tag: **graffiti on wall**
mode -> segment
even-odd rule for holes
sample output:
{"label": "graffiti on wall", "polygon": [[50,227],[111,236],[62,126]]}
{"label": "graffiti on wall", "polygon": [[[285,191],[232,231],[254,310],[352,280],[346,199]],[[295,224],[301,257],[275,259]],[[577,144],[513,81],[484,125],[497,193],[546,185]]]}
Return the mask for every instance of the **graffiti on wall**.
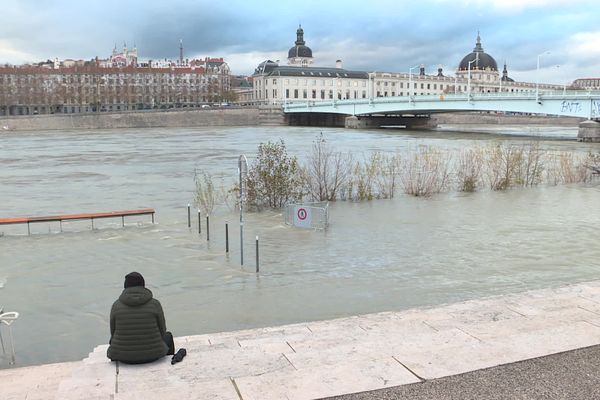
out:
{"label": "graffiti on wall", "polygon": [[568,114],[581,112],[582,110],[582,103],[579,101],[568,101],[566,100],[561,102],[560,111],[562,113],[568,113]]}
{"label": "graffiti on wall", "polygon": [[593,100],[591,106],[591,116],[594,117],[600,117],[600,101]]}

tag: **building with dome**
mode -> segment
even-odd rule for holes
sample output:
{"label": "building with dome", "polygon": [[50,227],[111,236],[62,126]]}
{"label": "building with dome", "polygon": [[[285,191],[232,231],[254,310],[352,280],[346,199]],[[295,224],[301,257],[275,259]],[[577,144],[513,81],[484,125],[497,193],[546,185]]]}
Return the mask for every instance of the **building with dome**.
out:
{"label": "building with dome", "polygon": [[[342,68],[342,62],[338,60],[335,67],[315,67],[311,48],[307,46],[304,37],[304,31],[300,25],[296,32],[297,38],[294,46],[288,50],[288,66],[280,66],[278,62],[267,60],[258,65],[253,76],[253,97],[255,101],[274,104],[297,101],[324,101],[380,97],[433,95],[442,96],[448,94],[513,92],[532,93],[536,91],[536,83],[518,82],[509,77],[506,62],[501,75],[498,69],[498,65],[494,57],[484,51],[480,34],[478,31],[474,49],[461,59],[453,76],[446,75],[441,66],[429,73],[424,65],[410,69],[408,73],[352,71]],[[564,86],[540,83],[539,91],[562,90]]]}
{"label": "building with dome", "polygon": [[296,33],[297,35],[297,39],[294,46],[288,50],[288,65],[293,66],[297,66],[306,67],[312,64],[313,62],[312,50],[307,46],[305,45],[304,36],[303,38],[304,32],[301,26],[299,26]]}
{"label": "building with dome", "polygon": [[367,86],[368,74],[363,71],[352,71],[342,68],[342,63],[339,59],[334,67],[319,67],[313,66],[314,60],[311,48],[307,46],[304,37],[304,31],[300,25],[296,32],[296,40],[293,47],[289,48],[287,65],[279,65],[278,61],[267,60],[260,63],[256,68],[252,77],[253,83],[253,98],[255,102],[274,104],[297,101],[330,101],[334,99],[350,99],[367,98],[369,94]]}
{"label": "building with dome", "polygon": [[485,52],[482,47],[480,33],[478,32],[475,46],[472,52],[463,57],[458,66],[456,73],[457,77],[462,81],[466,80],[476,84],[478,92],[493,92],[498,91],[500,79],[496,60],[490,55]]}
{"label": "building with dome", "polygon": [[[493,56],[484,51],[479,31],[472,51],[461,59],[455,72],[454,76],[445,76],[440,66],[436,72],[428,73],[422,64],[418,73],[410,73],[376,72],[368,73],[372,82],[369,86],[373,88],[372,97],[403,96],[438,95],[470,93],[498,93],[503,92],[518,93],[535,93],[537,84],[528,82],[518,82],[509,77],[506,61],[503,67],[502,75],[500,75],[497,63]],[[538,87],[540,91],[563,90],[563,85],[539,83]]]}

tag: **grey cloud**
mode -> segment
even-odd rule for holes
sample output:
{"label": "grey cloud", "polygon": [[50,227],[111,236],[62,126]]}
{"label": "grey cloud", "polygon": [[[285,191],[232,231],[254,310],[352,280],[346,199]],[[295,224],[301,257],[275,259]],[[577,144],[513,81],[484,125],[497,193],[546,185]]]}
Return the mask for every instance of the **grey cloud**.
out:
{"label": "grey cloud", "polygon": [[[71,2],[56,0],[21,0],[4,6],[4,22],[0,28],[0,38],[28,53],[37,55],[40,59],[54,56],[89,59],[94,56],[107,57],[116,41],[119,47],[125,39],[130,46],[135,40],[141,58],[177,58],[179,39],[184,39],[185,57],[204,56],[224,56],[249,53],[279,54],[277,58],[284,60],[295,39],[297,24],[302,22],[307,43],[319,57],[317,64],[342,58],[347,68],[370,70],[405,71],[415,64],[426,64],[430,70],[433,64],[444,64],[446,71],[452,71],[458,63],[474,47],[477,30],[481,30],[484,49],[501,64],[506,60],[511,70],[531,70],[535,65],[535,55],[549,47],[564,47],[565,35],[578,30],[595,29],[598,14],[575,9],[538,9],[507,15],[495,13],[488,7],[469,7],[459,2],[441,2],[424,0],[418,3],[372,0],[367,4],[355,2],[327,2],[312,0],[297,2],[263,0],[261,4],[232,0],[226,2],[173,0],[168,3],[107,0],[100,2]],[[235,73],[251,73],[256,65],[247,65]],[[595,62],[595,57],[584,57],[580,62],[585,65]],[[548,57],[547,62],[561,64],[560,60]]]}

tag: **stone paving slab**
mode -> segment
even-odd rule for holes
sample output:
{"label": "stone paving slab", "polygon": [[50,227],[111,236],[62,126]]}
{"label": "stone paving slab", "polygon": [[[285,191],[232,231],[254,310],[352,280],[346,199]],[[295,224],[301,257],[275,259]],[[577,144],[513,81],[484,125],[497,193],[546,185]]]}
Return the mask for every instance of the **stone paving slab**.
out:
{"label": "stone paving slab", "polygon": [[2,394],[2,400],[41,398],[67,400],[92,399],[204,399],[227,400],[312,399],[349,393],[367,391],[454,375],[560,352],[600,344],[600,280],[554,289],[545,289],[429,308],[380,313],[282,326],[175,338],[176,348],[185,347],[189,355],[180,363],[171,366],[169,358],[142,365],[117,365],[106,359],[106,345],[99,346],[82,362],[14,369],[0,370],[0,381],[15,381]]}
{"label": "stone paving slab", "polygon": [[[89,359],[83,361],[78,368],[74,368],[70,377],[61,381],[54,397],[58,400],[72,400],[83,399],[87,397],[108,398],[115,393],[116,377],[116,365],[105,357],[102,361],[91,362],[85,362]],[[104,353],[106,355],[105,346],[100,346]]]}
{"label": "stone paving slab", "polygon": [[66,363],[60,363],[37,366],[0,370],[0,399],[5,400],[46,399],[53,399],[60,383],[64,379],[68,379],[74,370],[81,367],[81,362],[70,362]]}
{"label": "stone paving slab", "polygon": [[350,362],[342,360],[335,364],[301,369],[290,372],[284,372],[280,371],[258,376],[247,376],[236,380],[237,385],[244,400],[276,400],[285,399],[292,400],[311,399],[335,395],[362,391],[366,388],[380,388],[418,382],[417,378],[391,357],[381,359]]}
{"label": "stone paving slab", "polygon": [[478,370],[459,375],[455,375],[413,384],[397,386],[374,391],[331,397],[326,400],[496,400],[518,399],[539,400],[587,400],[600,399],[600,345],[537,358]]}
{"label": "stone paving slab", "polygon": [[138,391],[127,390],[114,395],[114,400],[192,400],[196,399],[200,400],[240,400],[231,379],[220,379],[222,380],[208,381],[200,383],[188,383],[184,386],[180,385],[161,388],[155,388],[151,390],[146,389]]}

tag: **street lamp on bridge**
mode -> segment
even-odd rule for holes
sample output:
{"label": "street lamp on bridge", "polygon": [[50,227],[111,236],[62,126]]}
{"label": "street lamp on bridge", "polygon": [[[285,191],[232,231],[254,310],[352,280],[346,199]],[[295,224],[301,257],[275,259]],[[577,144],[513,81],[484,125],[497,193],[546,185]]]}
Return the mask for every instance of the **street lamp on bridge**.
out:
{"label": "street lamp on bridge", "polygon": [[467,88],[468,100],[470,100],[471,96],[471,65],[472,63],[476,63],[476,67],[478,67],[479,58],[479,54],[477,51],[475,54],[475,58],[472,60],[468,62],[468,83]]}
{"label": "street lamp on bridge", "polygon": [[409,89],[408,93],[409,97],[409,102],[411,101],[412,97],[412,70],[417,68],[420,66],[418,65],[409,68]]}
{"label": "street lamp on bridge", "polygon": [[478,61],[478,54],[476,54],[476,58],[473,60],[468,62],[468,80],[467,91],[468,99],[472,98],[471,97],[471,64]]}
{"label": "street lamp on bridge", "polygon": [[539,103],[539,75],[540,61],[540,57],[544,55],[548,55],[551,54],[550,51],[546,51],[538,55],[537,56],[537,60],[536,79],[536,102]]}

